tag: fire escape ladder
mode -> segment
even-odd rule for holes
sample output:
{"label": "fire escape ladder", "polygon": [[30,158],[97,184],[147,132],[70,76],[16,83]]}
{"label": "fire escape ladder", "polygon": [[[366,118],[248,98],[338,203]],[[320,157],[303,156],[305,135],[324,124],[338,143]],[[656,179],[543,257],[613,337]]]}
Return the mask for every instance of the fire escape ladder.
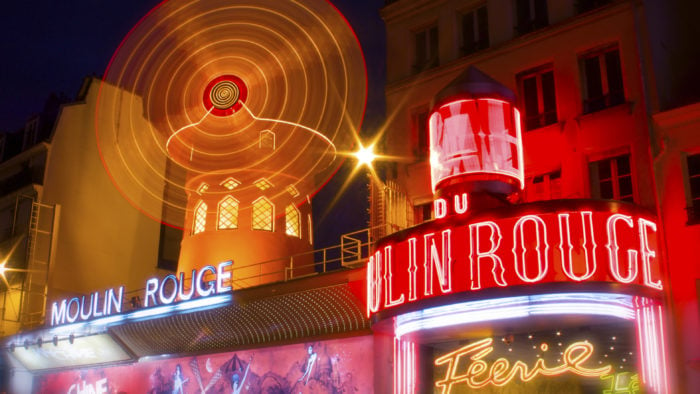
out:
{"label": "fire escape ladder", "polygon": [[27,232],[27,271],[24,288],[25,296],[21,319],[23,328],[34,327],[43,323],[45,315],[46,300],[48,287],[48,279],[49,265],[53,244],[53,234],[56,209],[54,205],[43,204],[34,201],[32,204],[29,225]]}

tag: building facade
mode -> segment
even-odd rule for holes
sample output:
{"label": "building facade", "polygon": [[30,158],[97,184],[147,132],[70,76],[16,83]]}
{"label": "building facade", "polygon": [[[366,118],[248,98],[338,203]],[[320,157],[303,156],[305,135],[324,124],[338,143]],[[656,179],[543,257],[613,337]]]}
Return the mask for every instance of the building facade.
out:
{"label": "building facade", "polygon": [[[663,258],[664,306],[669,351],[669,385],[652,387],[639,366],[646,389],[661,392],[684,392],[697,385],[697,333],[698,325],[697,283],[698,271],[694,259],[693,193],[694,155],[694,105],[681,106],[677,97],[693,102],[693,94],[673,82],[673,68],[681,75],[695,57],[683,50],[689,29],[682,14],[685,6],[676,3],[612,1],[492,1],[390,1],[381,11],[387,27],[387,116],[390,120],[382,139],[382,152],[401,159],[384,167],[386,180],[382,188],[373,189],[375,225],[382,225],[381,235],[404,229],[399,237],[410,237],[415,226],[425,222],[438,222],[445,214],[434,201],[442,195],[431,184],[431,169],[438,162],[431,116],[442,105],[440,93],[472,65],[516,93],[522,124],[524,187],[520,192],[498,197],[505,206],[527,208],[530,202],[558,208],[560,199],[610,200],[630,203],[655,217],[660,239],[658,257]],[[504,330],[493,324],[482,333],[511,343],[518,324],[513,323]],[[665,45],[678,49],[675,57],[659,49]],[[532,339],[533,333],[524,333],[525,339]],[[696,79],[687,78],[692,87]]]}
{"label": "building facade", "polygon": [[[132,171],[119,171],[104,145],[132,147],[123,133],[156,129],[179,117],[151,110],[159,104],[109,78],[86,80],[77,101],[62,107],[49,138],[0,165],[0,179],[10,179],[18,172],[41,174],[24,188],[7,194],[4,224],[13,216],[0,248],[21,250],[5,291],[5,372],[9,392],[275,392],[288,393],[624,392],[683,393],[700,384],[697,359],[700,352],[699,265],[695,263],[697,208],[700,203],[699,109],[695,103],[672,100],[676,86],[662,83],[675,69],[658,51],[674,28],[660,25],[650,14],[678,16],[678,9],[655,2],[546,0],[393,0],[381,9],[387,36],[386,124],[377,147],[390,160],[377,164],[379,177],[371,181],[371,228],[344,237],[338,250],[312,250],[309,192],[318,181],[307,178],[257,176],[270,169],[264,166],[234,173],[187,166],[201,152],[186,143],[203,140],[214,154],[224,145],[187,136],[175,155],[158,132],[146,136],[164,144],[143,156],[147,165],[124,161]],[[191,88],[198,120],[220,112],[242,110],[227,94],[216,96]],[[246,142],[244,157],[274,156],[285,130],[262,128]],[[236,86],[237,93],[250,88],[250,108],[256,109],[255,85],[226,75],[203,78],[202,89]],[[144,63],[151,58],[172,59],[159,49],[145,52]],[[25,308],[9,317],[10,301]],[[104,128],[116,132],[105,141]]]}

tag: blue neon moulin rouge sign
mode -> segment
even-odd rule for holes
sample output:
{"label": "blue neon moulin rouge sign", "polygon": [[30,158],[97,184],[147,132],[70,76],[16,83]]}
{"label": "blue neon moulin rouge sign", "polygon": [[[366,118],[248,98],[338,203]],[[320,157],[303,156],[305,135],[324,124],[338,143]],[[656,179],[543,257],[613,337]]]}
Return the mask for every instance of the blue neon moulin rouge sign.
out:
{"label": "blue neon moulin rouge sign", "polygon": [[171,274],[161,278],[152,278],[147,280],[143,297],[143,309],[132,311],[127,316],[121,315],[124,302],[124,286],[108,289],[103,292],[98,291],[90,294],[52,302],[50,326],[84,322],[94,320],[105,324],[112,323],[127,319],[140,319],[179,311],[196,309],[210,306],[230,300],[230,295],[226,297],[219,297],[231,292],[231,271],[232,261],[224,261],[216,266],[208,265],[198,270],[193,269],[190,277],[186,278],[184,271],[177,275]]}

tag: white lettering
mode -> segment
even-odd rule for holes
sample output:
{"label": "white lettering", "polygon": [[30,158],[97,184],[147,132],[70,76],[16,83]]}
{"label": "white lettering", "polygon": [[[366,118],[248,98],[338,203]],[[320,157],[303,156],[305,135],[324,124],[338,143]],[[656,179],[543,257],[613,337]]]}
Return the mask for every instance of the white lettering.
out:
{"label": "white lettering", "polygon": [[438,218],[443,218],[446,216],[447,212],[447,203],[445,199],[440,198],[435,200],[434,201],[434,210],[435,218],[440,219]]}
{"label": "white lettering", "polygon": [[575,281],[583,281],[592,277],[596,270],[597,266],[595,251],[597,246],[595,240],[593,229],[592,212],[588,211],[580,212],[581,216],[583,232],[583,247],[585,258],[585,273],[581,275],[574,273],[574,263],[572,255],[573,247],[571,240],[571,235],[569,217],[569,213],[563,213],[558,215],[559,224],[560,242],[559,246],[561,257],[562,270],[567,277]]}
{"label": "white lettering", "polygon": [[[532,283],[540,281],[545,277],[548,270],[548,254],[549,246],[547,241],[546,226],[544,222],[539,216],[531,215],[527,215],[520,218],[514,226],[513,235],[514,242],[513,251],[516,273],[520,279],[526,282]],[[528,277],[526,270],[527,266],[526,261],[526,255],[525,224],[531,221],[535,226],[534,233],[536,237],[536,244],[535,249],[537,257],[537,275],[533,278]],[[541,247],[544,243],[544,248]]]}
{"label": "white lettering", "polygon": [[424,295],[433,295],[433,269],[435,268],[442,293],[447,293],[451,292],[452,288],[451,267],[452,263],[451,248],[451,239],[450,241],[451,230],[444,230],[442,233],[442,255],[439,253],[434,240],[434,233],[424,234],[424,271],[425,277],[424,286]]}
{"label": "white lettering", "polygon": [[144,307],[149,307],[149,299],[153,305],[156,305],[156,293],[158,289],[158,278],[152,278],[147,281],[146,286],[146,290],[144,300]]}
{"label": "white lettering", "polygon": [[196,284],[196,289],[198,296],[205,297],[210,295],[215,292],[215,288],[214,281],[207,281],[207,287],[205,290],[202,286],[204,277],[206,272],[208,271],[215,275],[217,270],[212,266],[206,266],[201,269],[197,275]]}
{"label": "white lettering", "polygon": [[67,302],[65,299],[60,301],[60,308],[58,302],[53,302],[52,307],[51,322],[51,326],[57,325],[65,323],[67,306]]}
{"label": "white lettering", "polygon": [[[493,263],[492,273],[495,281],[499,286],[503,287],[507,286],[504,277],[505,268],[501,259],[496,253],[500,245],[502,238],[500,228],[495,222],[489,221],[485,221],[469,225],[469,233],[470,251],[469,258],[470,262],[471,284],[471,290],[477,290],[481,288],[480,261],[483,258],[490,258]],[[490,233],[489,238],[490,248],[486,251],[482,251],[480,247],[480,228],[490,228]]]}
{"label": "white lettering", "polygon": [[[233,261],[229,260],[220,263],[217,268],[217,281],[216,292],[221,293],[231,291],[232,288],[230,284],[231,275],[231,271],[224,271],[225,268],[232,265]],[[224,286],[225,281],[229,280],[229,285]]]}
{"label": "white lettering", "polygon": [[392,246],[388,246],[384,248],[384,286],[386,290],[384,293],[385,297],[385,307],[389,307],[399,305],[404,302],[404,296],[403,292],[398,299],[394,299],[393,296],[392,286],[393,282],[392,279],[393,275],[392,268],[393,265],[392,260]]}
{"label": "white lettering", "polygon": [[190,279],[189,293],[185,294],[184,292],[185,284],[184,272],[179,273],[179,289],[178,293],[179,299],[183,301],[191,299],[194,293],[195,289],[194,282],[196,275],[196,271],[197,270],[193,269]]}
{"label": "white lettering", "polygon": [[664,289],[660,278],[654,282],[651,277],[651,260],[656,257],[656,252],[650,248],[648,230],[655,232],[657,231],[657,227],[655,223],[641,218],[638,221],[640,236],[640,248],[644,280],[645,285],[660,290]]}
{"label": "white lettering", "polygon": [[[178,288],[177,277],[176,279],[175,275],[169,274],[162,280],[160,284],[158,293],[161,304],[169,304],[173,302],[177,296]],[[168,280],[172,281],[171,294],[167,296],[163,293],[166,289],[166,284]]]}
{"label": "white lettering", "polygon": [[[66,320],[70,323],[72,323],[76,321],[80,313],[80,300],[76,297],[70,299],[68,303],[67,308]],[[73,315],[71,311],[73,303],[75,306],[75,312]]]}
{"label": "white lettering", "polygon": [[628,261],[628,268],[627,276],[623,276],[620,272],[621,271],[618,253],[619,249],[616,224],[619,221],[624,221],[632,229],[634,225],[634,221],[630,216],[621,214],[613,214],[608,218],[607,223],[608,242],[606,246],[608,250],[611,275],[618,281],[624,283],[631,283],[637,278],[638,266],[638,250],[627,249]]}

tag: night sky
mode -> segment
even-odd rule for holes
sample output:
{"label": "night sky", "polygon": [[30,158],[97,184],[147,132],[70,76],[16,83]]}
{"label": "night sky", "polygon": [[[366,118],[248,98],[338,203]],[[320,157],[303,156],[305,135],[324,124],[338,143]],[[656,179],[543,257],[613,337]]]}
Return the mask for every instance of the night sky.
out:
{"label": "night sky", "polygon": [[[0,28],[3,32],[0,42],[0,131],[11,132],[21,129],[28,118],[41,110],[46,99],[52,93],[63,94],[73,99],[84,77],[90,75],[102,75],[113,53],[127,32],[151,9],[158,4],[159,0],[74,0],[68,1],[40,0],[31,2],[13,1],[4,2],[0,14]],[[363,133],[370,136],[383,119],[384,58],[385,34],[379,10],[384,5],[384,0],[331,0],[347,18],[356,32],[365,53],[370,88]],[[338,243],[340,234],[367,226],[366,197],[362,185],[366,180],[357,181],[343,196],[343,201],[330,212],[325,209],[325,201],[332,199],[348,170],[349,163],[341,169],[336,177],[314,200],[314,211],[317,230],[316,244],[326,246]]]}

